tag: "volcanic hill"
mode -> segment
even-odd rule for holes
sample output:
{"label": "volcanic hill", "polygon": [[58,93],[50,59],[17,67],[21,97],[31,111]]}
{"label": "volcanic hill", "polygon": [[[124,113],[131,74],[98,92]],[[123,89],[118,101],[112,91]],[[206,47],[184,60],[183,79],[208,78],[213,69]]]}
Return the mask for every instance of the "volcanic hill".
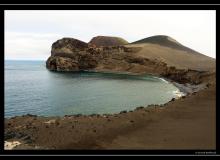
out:
{"label": "volcanic hill", "polygon": [[102,36],[95,36],[97,37],[93,37],[90,41],[89,44],[94,45],[97,47],[111,46],[115,46],[128,44],[128,42],[122,38],[118,37]]}
{"label": "volcanic hill", "polygon": [[[107,38],[104,36],[93,37],[89,44],[76,39],[70,38],[64,38],[53,43],[51,54],[46,63],[47,69],[55,71],[79,71],[83,70],[107,72],[123,72],[137,74],[151,74],[166,77],[184,83],[188,82],[197,84],[204,80],[203,78],[215,73],[215,59],[204,55],[184,46],[169,36],[160,35],[146,38],[129,44],[120,45],[122,43],[115,43],[115,38]],[[127,42],[123,40],[124,43]]]}

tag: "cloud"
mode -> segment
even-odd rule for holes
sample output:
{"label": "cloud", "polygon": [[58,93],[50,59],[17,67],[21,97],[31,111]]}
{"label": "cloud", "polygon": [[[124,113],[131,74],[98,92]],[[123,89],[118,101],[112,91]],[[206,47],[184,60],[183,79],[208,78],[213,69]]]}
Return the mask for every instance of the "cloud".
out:
{"label": "cloud", "polygon": [[[27,58],[38,58],[45,59],[47,53],[50,53],[51,44],[58,39],[64,37],[72,37],[87,42],[93,37],[98,35],[117,36],[121,37],[131,42],[154,35],[160,35],[158,34],[169,35],[184,45],[212,57],[215,57],[215,50],[216,46],[215,37],[216,36],[215,11],[205,10],[207,11],[175,11],[149,10],[151,11],[144,10],[140,11],[130,10],[121,11],[123,10],[112,10],[108,11],[98,10],[91,11],[87,10],[59,11],[54,10],[48,11],[43,10],[33,11],[29,10],[25,11],[15,11],[11,10],[5,12],[6,51],[5,53],[6,57]],[[17,46],[12,48],[11,46]]]}
{"label": "cloud", "polygon": [[50,56],[51,44],[62,37],[60,35],[52,34],[44,34],[28,33],[10,32],[6,32],[5,35],[5,54],[5,59],[45,59]]}

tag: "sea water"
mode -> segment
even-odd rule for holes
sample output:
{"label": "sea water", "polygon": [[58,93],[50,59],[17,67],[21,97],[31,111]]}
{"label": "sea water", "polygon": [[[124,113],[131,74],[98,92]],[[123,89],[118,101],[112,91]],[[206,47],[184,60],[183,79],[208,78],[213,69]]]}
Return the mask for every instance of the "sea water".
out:
{"label": "sea water", "polygon": [[83,72],[53,72],[46,69],[45,61],[11,61],[5,60],[5,77],[4,79],[5,83],[4,87],[5,91],[5,106],[4,104],[5,117],[9,117],[27,114],[30,114],[46,116],[60,116],[78,114],[101,114],[118,113],[124,110],[132,110],[139,106],[146,106],[152,104],[163,104],[178,96],[180,92],[175,86],[163,79],[149,75],[135,75],[119,74],[105,73]]}

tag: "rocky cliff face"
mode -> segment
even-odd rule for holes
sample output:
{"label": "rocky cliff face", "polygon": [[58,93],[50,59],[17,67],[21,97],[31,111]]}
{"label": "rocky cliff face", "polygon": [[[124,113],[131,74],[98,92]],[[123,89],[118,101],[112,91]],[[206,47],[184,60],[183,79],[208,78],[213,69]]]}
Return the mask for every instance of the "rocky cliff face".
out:
{"label": "rocky cliff face", "polygon": [[79,40],[71,38],[64,38],[59,40],[52,44],[51,56],[48,59],[46,63],[46,67],[51,70],[56,71],[78,71],[81,69],[87,69],[94,68],[97,64],[96,56],[91,53],[91,48],[89,51],[88,44]]}
{"label": "rocky cliff face", "polygon": [[[55,71],[77,71],[88,70],[92,71],[125,72],[129,73],[142,74],[146,73],[166,77],[173,80],[182,83],[200,84],[205,78],[211,74],[214,76],[215,72],[194,70],[189,68],[177,68],[166,63],[166,61],[162,58],[147,58],[148,52],[150,53],[147,49],[144,57],[142,54],[143,49],[137,45],[127,45],[105,46],[100,47],[92,46],[79,40],[71,38],[64,38],[55,42],[52,46],[51,55],[48,59],[46,63],[46,67],[50,70]],[[188,57],[189,55],[188,51],[187,53]]]}
{"label": "rocky cliff face", "polygon": [[[116,46],[96,47],[92,47],[90,46],[86,43],[76,39],[70,38],[64,38],[55,42],[52,46],[51,55],[48,59],[46,63],[46,67],[51,70],[56,71],[71,71],[90,70],[99,67],[99,68],[103,65],[109,65],[106,63],[110,63],[113,60],[122,60],[124,56],[124,58],[126,58],[125,54],[128,53],[133,52],[139,48],[129,48],[122,46]],[[118,57],[119,59],[116,58]]]}

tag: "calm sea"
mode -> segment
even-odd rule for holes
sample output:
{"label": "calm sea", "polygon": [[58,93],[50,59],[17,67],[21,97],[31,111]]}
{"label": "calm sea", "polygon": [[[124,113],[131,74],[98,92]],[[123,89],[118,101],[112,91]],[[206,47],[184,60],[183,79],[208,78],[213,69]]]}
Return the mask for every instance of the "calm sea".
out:
{"label": "calm sea", "polygon": [[61,73],[48,71],[45,66],[45,61],[5,61],[5,117],[10,117],[19,115],[30,114],[48,116],[59,116],[75,114],[90,114],[117,113],[123,110],[132,110],[139,106],[145,106],[151,104],[162,104],[167,102],[174,97],[176,97],[179,90],[176,87],[162,79],[148,75],[142,76],[138,76],[121,74],[99,73],[86,72],[68,73]]}

